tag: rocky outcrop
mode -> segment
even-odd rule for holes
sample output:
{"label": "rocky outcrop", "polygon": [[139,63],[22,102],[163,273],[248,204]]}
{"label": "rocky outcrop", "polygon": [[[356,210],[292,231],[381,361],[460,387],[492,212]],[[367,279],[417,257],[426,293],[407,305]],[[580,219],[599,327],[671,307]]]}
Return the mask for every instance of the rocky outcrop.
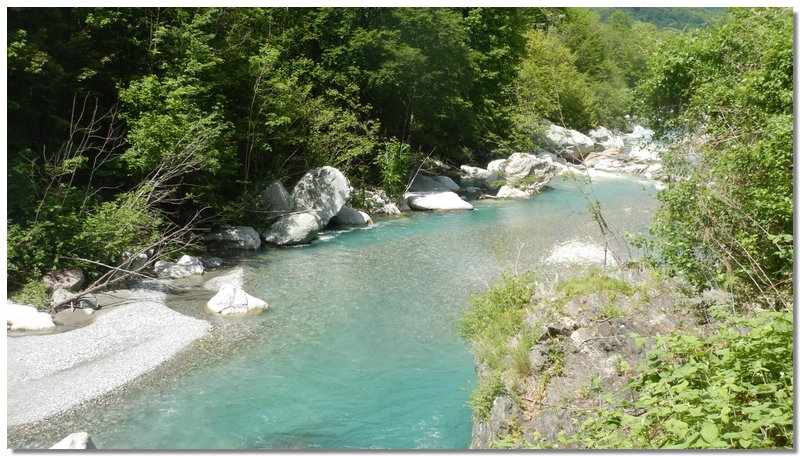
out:
{"label": "rocky outcrop", "polygon": [[59,289],[63,289],[74,292],[81,289],[85,282],[85,277],[83,271],[77,267],[72,269],[64,269],[51,272],[44,276],[43,283],[47,292],[51,293]]}
{"label": "rocky outcrop", "polygon": [[397,215],[401,214],[401,210],[398,205],[392,202],[383,190],[379,190],[375,191],[365,191],[365,203],[369,212],[372,214],[387,215]]}
{"label": "rocky outcrop", "polygon": [[4,310],[7,320],[7,330],[41,330],[55,327],[50,313],[40,312],[35,308],[31,306],[16,304],[7,300]]}
{"label": "rocky outcrop", "polygon": [[280,181],[274,181],[262,194],[262,198],[268,211],[280,213],[291,212],[294,208],[294,202],[291,196]]}
{"label": "rocky outcrop", "polygon": [[625,146],[623,138],[615,134],[605,127],[600,126],[600,127],[589,131],[588,136],[596,143],[602,145],[605,149],[614,148],[622,150]]}
{"label": "rocky outcrop", "polygon": [[263,239],[267,242],[278,245],[283,246],[308,243],[314,238],[324,225],[321,219],[316,212],[303,212],[285,216],[265,230],[262,234]]}
{"label": "rocky outcrop", "polygon": [[412,192],[406,193],[406,201],[411,208],[415,210],[430,211],[465,210],[470,210],[474,209],[471,204],[463,200],[455,193],[447,191],[445,192]]}
{"label": "rocky outcrop", "polygon": [[520,408],[509,396],[501,396],[494,399],[491,409],[490,416],[486,421],[480,420],[474,423],[472,434],[472,449],[488,449],[492,448],[492,444],[502,436],[511,433],[514,428],[519,428],[522,415]]}
{"label": "rocky outcrop", "polygon": [[97,449],[87,432],[78,432],[69,435],[51,447],[50,449],[74,450],[79,449]]}
{"label": "rocky outcrop", "polygon": [[372,224],[373,222],[369,215],[364,212],[356,210],[346,205],[341,208],[338,214],[331,219],[331,224],[345,226],[363,226]]}
{"label": "rocky outcrop", "polygon": [[579,132],[556,125],[550,125],[548,129],[544,134],[545,141],[550,148],[558,155],[567,160],[574,163],[578,163],[591,153],[602,150],[603,146],[594,142],[591,138]]}
{"label": "rocky outcrop", "polygon": [[213,312],[223,315],[229,315],[255,313],[260,313],[268,310],[268,304],[264,301],[248,294],[241,289],[231,284],[225,284],[220,289],[218,293],[208,301],[206,307]]}
{"label": "rocky outcrop", "polygon": [[352,189],[348,180],[338,169],[328,166],[324,166],[309,171],[300,179],[293,189],[292,196],[296,210],[304,209],[315,213],[321,221],[320,226],[324,227],[341,209],[349,201]]}
{"label": "rocky outcrop", "polygon": [[154,269],[158,278],[167,279],[176,279],[190,276],[203,274],[204,270],[202,262],[200,258],[187,255],[183,255],[177,262],[157,261],[155,264]]}
{"label": "rocky outcrop", "polygon": [[257,250],[261,245],[261,240],[259,234],[254,228],[247,226],[233,226],[219,229],[212,232],[204,236],[204,241],[216,244],[221,248],[230,249]]}

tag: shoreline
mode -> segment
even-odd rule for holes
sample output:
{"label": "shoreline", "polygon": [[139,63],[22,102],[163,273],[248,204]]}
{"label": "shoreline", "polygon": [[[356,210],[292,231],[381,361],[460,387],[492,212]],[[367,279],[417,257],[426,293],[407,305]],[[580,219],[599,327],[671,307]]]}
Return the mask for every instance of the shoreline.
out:
{"label": "shoreline", "polygon": [[212,323],[185,315],[168,307],[166,303],[168,296],[158,281],[147,281],[130,288],[103,293],[101,300],[113,302],[97,312],[95,321],[85,326],[68,331],[43,335],[7,336],[7,428],[23,428],[44,422],[106,396],[164,365],[194,343],[209,336],[213,327]]}

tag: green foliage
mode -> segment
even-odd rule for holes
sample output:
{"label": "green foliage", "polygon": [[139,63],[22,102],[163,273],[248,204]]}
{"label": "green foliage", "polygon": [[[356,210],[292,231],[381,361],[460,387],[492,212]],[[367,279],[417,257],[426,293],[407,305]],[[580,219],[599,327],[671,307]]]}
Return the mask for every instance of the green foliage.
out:
{"label": "green foliage", "polygon": [[697,286],[726,286],[749,297],[762,296],[768,305],[789,301],[792,294],[793,248],[793,208],[792,23],[790,11],[782,9],[738,9],[732,9],[717,27],[705,29],[690,36],[673,38],[650,62],[647,76],[638,89],[642,99],[652,108],[648,112],[651,119],[659,121],[662,130],[676,128],[704,137],[703,144],[690,147],[676,147],[665,161],[665,171],[675,179],[659,197],[662,203],[652,231],[659,238],[655,246],[660,259],[676,274],[684,275]]}
{"label": "green foliage", "polygon": [[598,269],[592,269],[584,275],[569,277],[560,281],[558,285],[558,289],[563,296],[563,301],[568,301],[575,297],[598,292],[605,291],[615,292],[627,296],[631,296],[636,290],[636,288],[624,280],[609,275]]}
{"label": "green foliage", "polygon": [[407,181],[407,177],[411,163],[412,155],[409,146],[394,139],[392,139],[387,142],[383,153],[378,155],[376,158],[380,168],[381,180],[381,187],[386,191],[388,196],[393,199],[397,199],[401,198],[406,189]]}
{"label": "green foliage", "polygon": [[503,382],[499,375],[493,374],[479,378],[479,383],[477,388],[472,393],[469,400],[469,404],[477,417],[484,420],[489,418],[494,399],[507,393]]}
{"label": "green foliage", "polygon": [[505,272],[501,278],[493,282],[489,289],[472,297],[468,308],[464,312],[458,323],[458,330],[463,338],[470,340],[490,334],[499,337],[508,337],[521,327],[523,320],[523,310],[533,296],[533,290],[531,285],[535,276],[530,272],[514,275]]}
{"label": "green foliage", "polygon": [[697,28],[711,25],[725,14],[726,8],[711,7],[697,8],[657,7],[631,7],[627,8],[591,8],[599,13],[603,20],[611,23],[616,15],[623,14],[643,23],[649,23],[660,28],[671,28],[682,30],[689,28]]}
{"label": "green foliage", "polygon": [[10,296],[11,300],[16,303],[33,306],[40,310],[47,310],[48,295],[42,280],[31,280],[24,285],[18,292]]}
{"label": "green foliage", "polygon": [[793,447],[793,329],[791,308],[780,312],[763,312],[752,318],[731,318],[709,337],[704,338],[683,334],[661,338],[658,348],[649,352],[647,364],[640,375],[631,380],[629,387],[639,397],[633,402],[624,401],[614,408],[595,410],[596,416],[587,418],[581,425],[581,432],[565,441],[590,448],[671,448],[675,449],[700,448],[743,448],[756,449]]}

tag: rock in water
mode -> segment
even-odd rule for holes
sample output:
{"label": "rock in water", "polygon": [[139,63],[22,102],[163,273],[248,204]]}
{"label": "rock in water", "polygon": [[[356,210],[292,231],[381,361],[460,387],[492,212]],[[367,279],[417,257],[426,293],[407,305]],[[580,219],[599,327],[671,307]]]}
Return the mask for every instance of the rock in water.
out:
{"label": "rock in water", "polygon": [[363,226],[372,224],[373,222],[369,215],[364,212],[356,210],[351,207],[344,205],[340,211],[331,221],[332,224],[350,226]]}
{"label": "rock in water", "polygon": [[497,198],[512,199],[526,199],[530,197],[530,195],[524,191],[514,188],[507,186],[502,186],[499,190],[496,196]]}
{"label": "rock in water", "polygon": [[501,171],[508,182],[515,182],[530,177],[537,177],[541,181],[549,182],[555,175],[557,171],[556,167],[549,161],[540,158],[534,155],[525,153],[514,153],[506,160],[500,161],[496,160],[491,163]]}
{"label": "rock in water", "polygon": [[247,226],[233,226],[216,230],[204,236],[203,240],[215,243],[224,248],[231,249],[256,250],[260,247],[261,243],[260,237],[257,231],[251,227]]}
{"label": "rock in water", "polygon": [[272,225],[262,233],[262,238],[267,242],[279,245],[291,245],[308,243],[315,238],[317,234],[324,225],[319,217],[316,213],[304,212],[286,216],[282,218],[277,222]]}
{"label": "rock in water", "polygon": [[410,192],[406,194],[406,201],[411,208],[417,210],[433,211],[440,210],[470,210],[474,209],[471,204],[461,199],[456,193],[449,192]]}
{"label": "rock in water", "polygon": [[547,142],[554,150],[560,156],[572,162],[578,163],[584,159],[589,153],[601,150],[602,146],[598,145],[590,138],[582,133],[555,125],[550,125],[544,136]]}
{"label": "rock in water", "polygon": [[7,329],[14,330],[38,330],[51,328],[55,326],[49,313],[40,312],[35,308],[31,306],[16,304],[8,300],[5,307],[5,311],[7,318]]}
{"label": "rock in water", "polygon": [[69,450],[78,449],[96,449],[96,447],[89,436],[88,432],[77,432],[69,435],[49,449],[65,449]]}
{"label": "rock in water", "polygon": [[338,169],[328,166],[313,169],[306,173],[294,187],[292,196],[297,208],[303,208],[315,212],[321,221],[321,227],[326,226],[330,220],[334,217],[349,200],[352,189],[348,180]]}
{"label": "rock in water", "polygon": [[487,186],[498,179],[498,176],[491,172],[485,169],[480,168],[462,164],[460,168],[467,180],[474,183],[479,183],[483,185],[483,186]]}
{"label": "rock in water", "polygon": [[224,315],[252,313],[259,313],[268,309],[268,304],[264,301],[248,294],[236,286],[229,284],[223,284],[218,293],[208,301],[207,306],[211,311]]}

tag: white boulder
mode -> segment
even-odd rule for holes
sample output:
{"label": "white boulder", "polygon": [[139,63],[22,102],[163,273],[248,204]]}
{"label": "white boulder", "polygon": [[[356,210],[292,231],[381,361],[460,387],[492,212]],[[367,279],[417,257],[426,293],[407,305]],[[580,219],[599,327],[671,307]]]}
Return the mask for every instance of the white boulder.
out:
{"label": "white boulder", "polygon": [[247,226],[234,226],[218,229],[204,236],[204,241],[212,242],[217,244],[224,248],[232,249],[257,250],[261,245],[261,240],[259,234],[254,228]]}
{"label": "white boulder", "polygon": [[497,198],[510,199],[526,199],[530,197],[528,193],[519,189],[506,186],[502,186],[499,190],[496,196]]}
{"label": "white boulder", "polygon": [[339,225],[363,226],[372,224],[373,222],[369,215],[362,211],[361,212],[346,205],[341,208],[338,214],[331,219],[331,223]]}
{"label": "white boulder", "polygon": [[544,136],[547,142],[554,150],[559,155],[565,159],[576,163],[581,161],[590,153],[602,149],[602,146],[598,145],[589,137],[579,132],[556,125],[550,125]]}
{"label": "white boulder", "polygon": [[465,176],[471,179],[484,181],[487,185],[497,180],[498,176],[491,172],[487,170],[482,168],[465,165],[461,165],[460,168]]}
{"label": "white boulder", "polygon": [[595,142],[603,146],[605,149],[614,148],[622,150],[625,146],[622,136],[616,135],[607,128],[601,126],[588,132],[588,136]]}
{"label": "white boulder", "polygon": [[87,432],[78,432],[69,435],[51,447],[49,449],[63,449],[67,450],[84,449],[96,449],[96,448],[89,435]]}
{"label": "white boulder", "polygon": [[220,289],[218,293],[208,301],[206,305],[209,310],[222,315],[242,314],[251,313],[259,313],[268,309],[268,304],[264,301],[248,294],[240,288],[230,284],[225,284]]}
{"label": "white boulder", "polygon": [[40,312],[35,308],[31,306],[16,304],[10,301],[6,301],[5,311],[7,318],[7,329],[12,330],[39,330],[53,328],[55,325],[50,314],[44,312]]}
{"label": "white boulder", "polygon": [[549,182],[556,173],[558,171],[551,161],[541,159],[534,155],[526,153],[513,153],[509,158],[498,163],[498,159],[494,161],[495,165],[507,181],[512,183],[530,177],[535,177],[539,180]]}
{"label": "white boulder", "polygon": [[338,169],[328,166],[324,166],[309,171],[300,179],[293,189],[292,198],[295,203],[295,209],[303,208],[315,212],[321,221],[320,228],[326,226],[330,220],[336,215],[350,198],[352,189],[348,180]]}
{"label": "white boulder", "polygon": [[320,217],[316,213],[308,212],[302,212],[285,216],[266,229],[262,234],[263,239],[267,242],[283,246],[308,243],[314,238],[324,225]]}
{"label": "white boulder", "polygon": [[177,262],[157,261],[154,267],[157,277],[164,279],[176,279],[186,277],[192,275],[201,275],[204,271],[203,265],[200,258],[187,255],[183,255]]}
{"label": "white boulder", "polygon": [[450,192],[410,192],[406,194],[406,202],[414,210],[434,211],[457,210],[470,210],[474,209],[471,204],[461,199],[456,193]]}

